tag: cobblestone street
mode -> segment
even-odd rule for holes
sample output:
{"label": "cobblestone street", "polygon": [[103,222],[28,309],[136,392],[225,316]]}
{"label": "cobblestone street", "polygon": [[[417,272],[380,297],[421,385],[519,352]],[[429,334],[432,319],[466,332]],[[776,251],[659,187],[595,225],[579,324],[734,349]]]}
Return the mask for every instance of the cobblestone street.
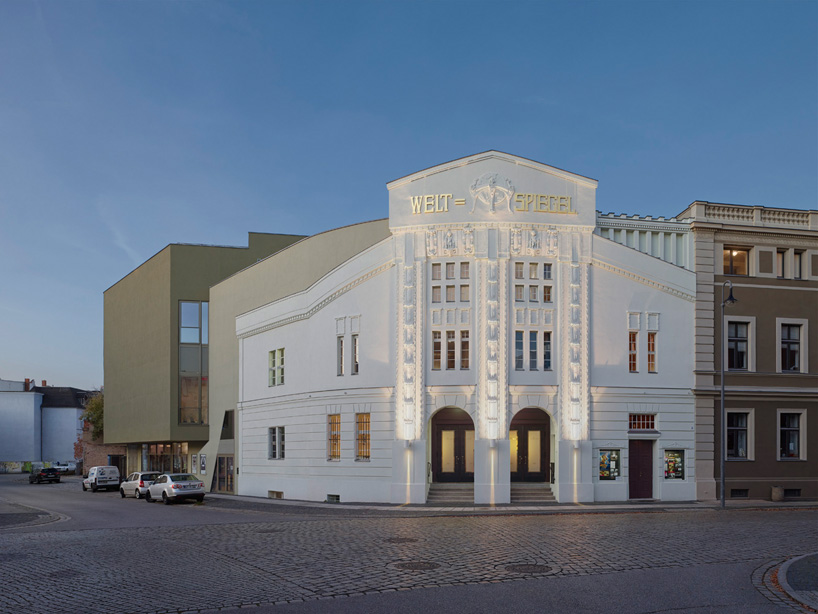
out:
{"label": "cobblestone street", "polygon": [[[101,612],[183,612],[460,585],[585,576],[744,562],[758,570],[754,584],[763,592],[764,565],[818,549],[818,513],[812,510],[681,511],[677,512],[493,516],[399,516],[392,513],[309,510],[243,511],[213,500],[200,507],[191,504],[168,507],[129,500],[115,501],[112,494],[94,501],[132,512],[168,513],[175,521],[189,519],[189,525],[71,530],[67,522],[0,531],[0,570],[5,588],[0,595],[0,612],[9,614]],[[208,515],[219,509],[251,521],[207,525]],[[771,607],[777,609],[774,596],[767,596]]]}

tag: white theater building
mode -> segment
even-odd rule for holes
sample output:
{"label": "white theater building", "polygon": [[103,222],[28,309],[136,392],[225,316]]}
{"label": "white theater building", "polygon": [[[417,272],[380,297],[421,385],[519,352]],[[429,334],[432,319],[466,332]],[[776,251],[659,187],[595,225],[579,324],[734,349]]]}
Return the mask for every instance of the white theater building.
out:
{"label": "white theater building", "polygon": [[[491,151],[436,166],[389,183],[389,228],[378,222],[358,226],[382,235],[314,280],[306,274],[311,259],[332,256],[334,242],[353,226],[308,238],[227,279],[231,296],[253,292],[261,306],[234,318],[238,350],[238,401],[236,414],[237,494],[317,501],[426,503],[430,488],[440,483],[472,484],[475,504],[510,503],[513,483],[539,484],[561,502],[620,501],[631,499],[696,500],[695,415],[693,393],[695,275],[689,269],[690,243],[686,225],[675,220],[640,218],[630,224],[596,213],[596,180],[508,154]],[[297,279],[302,265],[309,284],[283,295],[275,284]],[[219,285],[212,292],[212,313],[219,310]]]}

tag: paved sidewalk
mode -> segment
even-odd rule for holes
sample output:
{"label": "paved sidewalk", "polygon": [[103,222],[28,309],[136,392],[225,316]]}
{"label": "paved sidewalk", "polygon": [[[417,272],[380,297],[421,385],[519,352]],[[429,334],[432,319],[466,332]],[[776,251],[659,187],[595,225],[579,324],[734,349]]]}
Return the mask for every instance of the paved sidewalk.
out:
{"label": "paved sidewalk", "polygon": [[779,570],[778,581],[784,591],[794,599],[818,612],[818,552],[792,559],[783,564]]}
{"label": "paved sidewalk", "polygon": [[27,526],[46,523],[55,521],[61,518],[58,514],[53,514],[47,511],[7,502],[0,500],[0,528]]}

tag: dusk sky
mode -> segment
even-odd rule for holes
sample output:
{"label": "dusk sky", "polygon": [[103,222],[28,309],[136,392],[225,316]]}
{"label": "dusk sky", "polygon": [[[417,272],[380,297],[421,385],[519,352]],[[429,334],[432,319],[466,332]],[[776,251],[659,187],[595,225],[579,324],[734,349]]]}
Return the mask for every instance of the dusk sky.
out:
{"label": "dusk sky", "polygon": [[425,168],[492,148],[598,179],[597,206],[600,211],[671,217],[695,200],[818,210],[818,1],[724,2],[347,2],[4,0],[0,8],[0,379],[46,379],[54,385],[94,388],[103,385],[103,291],[171,242],[246,246],[248,231],[310,234],[388,215],[386,182]]}

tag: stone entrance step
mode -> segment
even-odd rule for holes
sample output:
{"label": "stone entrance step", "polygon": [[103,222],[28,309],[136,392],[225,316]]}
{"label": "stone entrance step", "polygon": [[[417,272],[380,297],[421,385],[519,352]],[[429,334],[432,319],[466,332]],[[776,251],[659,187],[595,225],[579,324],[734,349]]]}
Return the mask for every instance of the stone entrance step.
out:
{"label": "stone entrance step", "polygon": [[549,484],[539,483],[512,483],[510,496],[511,504],[540,504],[555,503],[556,501]]}
{"label": "stone entrance step", "polygon": [[474,487],[473,483],[456,483],[452,484],[442,483],[432,483],[430,487],[427,498],[427,505],[472,505],[474,502]]}

